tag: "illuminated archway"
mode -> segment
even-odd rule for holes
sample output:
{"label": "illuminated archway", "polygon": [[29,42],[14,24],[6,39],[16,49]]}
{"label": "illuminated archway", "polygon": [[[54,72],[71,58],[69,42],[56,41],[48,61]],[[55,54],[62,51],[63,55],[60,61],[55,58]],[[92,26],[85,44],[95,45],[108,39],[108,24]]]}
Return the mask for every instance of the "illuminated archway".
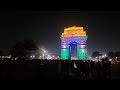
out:
{"label": "illuminated archway", "polygon": [[86,42],[87,38],[86,33],[83,29],[83,27],[78,27],[75,26],[67,28],[64,29],[64,33],[62,33],[61,38],[61,59],[64,60],[70,60],[71,58],[71,54],[70,47],[71,49],[71,44],[77,44],[77,52],[78,60],[86,60],[87,58],[87,47]]}

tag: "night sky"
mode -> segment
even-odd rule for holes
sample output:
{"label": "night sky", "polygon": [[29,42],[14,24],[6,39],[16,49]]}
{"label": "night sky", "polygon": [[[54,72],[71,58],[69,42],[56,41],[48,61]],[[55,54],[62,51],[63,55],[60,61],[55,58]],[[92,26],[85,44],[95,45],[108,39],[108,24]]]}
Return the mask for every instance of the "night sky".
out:
{"label": "night sky", "polygon": [[15,43],[23,40],[27,38],[30,38],[40,43],[40,47],[43,48],[47,49],[50,52],[60,55],[60,38],[61,34],[64,30],[64,28],[72,26],[83,26],[88,36],[87,44],[88,48],[88,55],[89,55],[94,51],[100,51],[100,53],[105,53],[109,51],[119,51],[120,49],[120,12],[106,11],[96,11],[98,12],[92,11],[14,11],[10,12],[5,11],[7,12],[0,12],[0,49],[5,50],[3,51],[8,52]]}

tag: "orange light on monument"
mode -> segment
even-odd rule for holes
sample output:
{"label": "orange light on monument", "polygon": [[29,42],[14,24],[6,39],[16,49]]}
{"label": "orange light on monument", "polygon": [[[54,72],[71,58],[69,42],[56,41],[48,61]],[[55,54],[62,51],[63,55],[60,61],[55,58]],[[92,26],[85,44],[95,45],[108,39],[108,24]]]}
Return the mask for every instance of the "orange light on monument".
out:
{"label": "orange light on monument", "polygon": [[74,26],[67,28],[64,29],[64,34],[63,32],[61,37],[65,37],[78,36],[86,36],[86,32],[84,31],[83,27],[79,27]]}

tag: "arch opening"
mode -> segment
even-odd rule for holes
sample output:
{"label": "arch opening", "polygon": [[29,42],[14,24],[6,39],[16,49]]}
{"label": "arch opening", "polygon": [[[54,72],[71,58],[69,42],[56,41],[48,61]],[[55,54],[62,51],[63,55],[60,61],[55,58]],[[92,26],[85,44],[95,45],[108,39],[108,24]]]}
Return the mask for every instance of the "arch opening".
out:
{"label": "arch opening", "polygon": [[77,42],[73,41],[69,43],[69,59],[72,60],[78,60],[77,53]]}

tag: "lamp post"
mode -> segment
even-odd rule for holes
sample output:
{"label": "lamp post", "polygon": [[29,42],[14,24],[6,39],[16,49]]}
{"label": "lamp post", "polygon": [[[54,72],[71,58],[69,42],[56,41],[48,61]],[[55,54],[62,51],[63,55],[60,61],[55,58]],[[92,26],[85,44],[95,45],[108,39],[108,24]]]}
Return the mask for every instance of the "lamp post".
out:
{"label": "lamp post", "polygon": [[44,49],[43,51],[43,59],[45,59],[45,55],[46,51]]}
{"label": "lamp post", "polygon": [[53,54],[53,59],[55,59],[55,56]]}
{"label": "lamp post", "polygon": [[41,56],[39,56],[39,59],[41,59]]}
{"label": "lamp post", "polygon": [[43,60],[44,58],[44,53],[43,55]]}

